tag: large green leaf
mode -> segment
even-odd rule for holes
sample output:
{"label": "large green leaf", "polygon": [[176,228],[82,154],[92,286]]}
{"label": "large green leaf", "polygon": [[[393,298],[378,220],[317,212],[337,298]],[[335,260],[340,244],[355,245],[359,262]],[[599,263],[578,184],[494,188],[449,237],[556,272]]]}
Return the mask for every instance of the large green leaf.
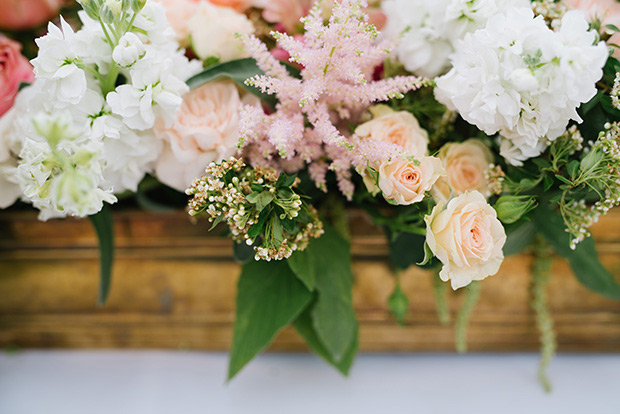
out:
{"label": "large green leaf", "polygon": [[325,347],[319,338],[313,326],[311,314],[311,307],[308,307],[297,319],[293,324],[299,333],[306,341],[309,346],[314,352],[336,368],[344,375],[348,375],[350,369],[353,363],[357,350],[358,346],[357,323],[355,327],[355,334],[351,343],[341,360],[339,361],[334,360],[330,353]]}
{"label": "large green leaf", "polygon": [[620,299],[620,286],[612,274],[603,267],[599,260],[595,245],[593,239],[589,238],[578,244],[575,250],[570,250],[570,236],[565,230],[565,225],[563,219],[559,214],[541,206],[535,212],[533,216],[536,227],[558,254],[568,259],[574,273],[578,280],[589,289],[602,295],[614,299]]}
{"label": "large green leaf", "polygon": [[312,241],[307,248],[308,254],[314,260],[315,278],[315,287],[318,294],[316,302],[311,312],[311,316],[317,336],[335,361],[342,362],[356,334],[356,320],[352,300],[352,290],[353,280],[351,270],[351,263],[350,244],[345,240],[332,228],[325,226],[325,234],[319,238]]}
{"label": "large green leaf", "polygon": [[394,232],[387,228],[385,228],[386,234],[388,240],[390,261],[397,270],[402,270],[406,269],[412,265],[423,262],[425,257],[424,247],[425,241],[425,237],[421,235],[404,232]]}
{"label": "large green leaf", "polygon": [[233,339],[229,364],[229,379],[233,378],[242,368],[271,342],[279,331],[294,321],[312,299],[312,294],[306,288],[295,276],[285,261],[278,261],[268,262],[262,261],[252,261],[244,265],[238,284],[237,311],[233,334]]}
{"label": "large green leaf", "polygon": [[102,210],[98,213],[89,217],[98,237],[100,257],[100,284],[98,298],[99,305],[102,306],[105,302],[108,296],[110,290],[113,264],[114,258],[114,226],[113,219],[110,207],[105,203]]}
{"label": "large green leaf", "polygon": [[309,290],[313,291],[315,287],[316,277],[316,257],[312,254],[312,250],[308,249],[301,251],[297,251],[287,260],[289,265],[298,278],[304,283]]}
{"label": "large green leaf", "polygon": [[259,75],[264,75],[264,72],[259,68],[254,59],[250,58],[245,58],[226,62],[212,66],[190,78],[187,83],[190,88],[194,89],[208,82],[216,80],[229,79],[233,81],[244,89],[258,97],[264,102],[273,108],[277,102],[275,96],[263,93],[257,88],[245,84],[246,79]]}
{"label": "large green leaf", "polygon": [[510,225],[505,226],[507,238],[503,250],[504,255],[508,256],[520,253],[521,251],[530,246],[533,242],[537,232],[536,227],[532,221],[523,221]]}

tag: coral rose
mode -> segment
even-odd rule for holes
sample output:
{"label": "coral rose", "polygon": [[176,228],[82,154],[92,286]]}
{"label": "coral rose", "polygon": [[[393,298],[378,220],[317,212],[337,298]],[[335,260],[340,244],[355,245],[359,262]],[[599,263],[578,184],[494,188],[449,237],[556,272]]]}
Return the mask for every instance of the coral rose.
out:
{"label": "coral rose", "polygon": [[156,173],[160,181],[180,191],[184,191],[195,178],[202,175],[207,165],[212,161],[216,162],[229,157],[235,153],[238,140],[239,109],[245,104],[260,106],[258,98],[248,94],[242,97],[234,83],[227,81],[208,83],[190,92],[184,97],[184,101],[177,113],[175,123],[168,129],[160,118],[155,126],[155,134],[165,142],[164,149],[156,165]]}
{"label": "coral rose", "polygon": [[429,139],[427,131],[421,128],[416,118],[410,113],[406,111],[396,112],[384,105],[377,105],[370,110],[374,117],[372,120],[362,124],[356,128],[355,134],[362,138],[370,138],[377,141],[393,143],[401,146],[408,155],[415,156],[427,155]]}
{"label": "coral rose", "polygon": [[0,3],[0,28],[8,30],[22,30],[40,26],[48,21],[58,14],[65,0],[2,0]]}
{"label": "coral rose", "polygon": [[20,54],[22,45],[0,34],[0,116],[6,113],[12,106],[19,89],[21,82],[32,82],[34,78],[32,67],[26,58]]}
{"label": "coral rose", "polygon": [[446,170],[447,176],[439,180],[433,188],[432,192],[433,196],[442,201],[447,202],[452,194],[459,195],[467,191],[477,190],[486,197],[490,196],[488,181],[485,175],[486,171],[493,162],[493,156],[489,148],[480,141],[475,139],[470,139],[460,143],[450,143],[443,146],[437,155],[441,159]]}
{"label": "coral rose", "polygon": [[247,9],[252,5],[253,0],[208,0],[213,4],[224,7],[232,8],[238,12],[243,12]]}
{"label": "coral rose", "polygon": [[425,219],[427,225],[426,232],[426,241],[430,249],[439,260],[444,264],[439,276],[444,281],[450,280],[452,288],[456,290],[467,285],[473,281],[480,280],[497,273],[503,260],[503,247],[506,240],[505,230],[498,219],[495,211],[486,201],[485,197],[477,191],[463,193],[450,201],[445,208],[443,203],[438,204]]}
{"label": "coral rose", "polygon": [[445,175],[445,171],[440,160],[434,157],[422,157],[418,160],[400,159],[393,161],[384,161],[379,168],[379,176],[378,185],[385,199],[390,203],[402,205],[408,205],[421,201],[424,197],[427,191],[430,191],[432,187],[440,176]]}

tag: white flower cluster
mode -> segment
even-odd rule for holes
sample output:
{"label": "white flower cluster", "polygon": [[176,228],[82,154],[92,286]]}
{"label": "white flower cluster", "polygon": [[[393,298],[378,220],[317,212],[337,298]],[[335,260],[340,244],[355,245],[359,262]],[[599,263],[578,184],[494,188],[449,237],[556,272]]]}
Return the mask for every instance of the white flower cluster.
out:
{"label": "white flower cluster", "polygon": [[[15,198],[17,185],[23,198],[41,210],[41,219],[63,216],[83,216],[95,213],[101,209],[102,201],[115,202],[114,195],[127,190],[135,191],[145,174],[153,171],[154,165],[162,150],[162,143],[151,130],[159,116],[166,122],[173,121],[183,95],[189,90],[184,81],[202,69],[201,61],[188,61],[168,24],[163,7],[157,2],[119,2],[115,0],[83,0],[85,11],[79,12],[83,27],[76,32],[61,17],[60,28],[50,23],[46,35],[38,39],[39,55],[32,61],[36,78],[34,84],[21,92],[14,106],[0,121],[0,208],[10,205]],[[56,142],[38,126],[63,124],[63,130],[70,136]],[[75,163],[77,158],[85,163]]]}
{"label": "white flower cluster", "polygon": [[608,50],[603,41],[595,45],[597,34],[590,29],[581,11],[571,11],[565,14],[557,31],[550,30],[541,16],[536,17],[530,8],[516,8],[491,18],[485,28],[465,37],[452,59],[453,68],[448,73],[437,80],[436,96],[439,101],[458,111],[463,118],[489,135],[499,132],[501,136],[501,155],[512,165],[521,165],[524,160],[540,155],[547,148],[549,140],[553,140],[564,132],[570,119],[581,122],[576,110],[581,104],[590,100],[596,93],[596,83],[603,75],[602,69],[608,57]]}
{"label": "white flower cluster", "polygon": [[382,32],[389,38],[399,35],[407,30],[395,51],[396,56],[408,71],[420,76],[433,77],[445,73],[449,68],[450,64],[449,57],[457,48],[458,41],[464,38],[467,34],[484,27],[490,18],[512,7],[525,7],[529,6],[529,0],[387,0],[382,2],[382,8],[387,17],[387,23]]}

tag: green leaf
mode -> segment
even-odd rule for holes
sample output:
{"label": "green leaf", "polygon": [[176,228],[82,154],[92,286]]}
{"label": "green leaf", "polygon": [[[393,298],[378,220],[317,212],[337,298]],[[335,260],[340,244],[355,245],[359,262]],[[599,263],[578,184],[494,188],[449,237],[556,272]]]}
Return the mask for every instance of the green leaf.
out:
{"label": "green leaf", "polygon": [[525,221],[517,223],[505,227],[507,238],[503,248],[503,252],[505,256],[508,256],[520,253],[522,251],[533,243],[537,231],[536,227],[532,221]]}
{"label": "green leaf", "polygon": [[558,254],[568,259],[575,275],[580,282],[589,289],[595,292],[612,299],[620,299],[620,286],[612,274],[603,267],[599,260],[593,239],[589,238],[578,244],[575,250],[570,250],[570,236],[565,230],[565,223],[561,216],[557,213],[543,207],[539,207],[533,216],[536,227]]}
{"label": "green leaf", "polygon": [[218,224],[222,222],[225,216],[223,215],[225,214],[219,214],[213,221],[211,226],[209,229],[209,231],[213,230]]}
{"label": "green leaf", "polygon": [[409,299],[403,291],[399,282],[395,286],[394,290],[388,299],[388,305],[391,312],[395,317],[399,325],[404,325],[404,320],[409,307]]}
{"label": "green leaf", "polygon": [[387,228],[385,228],[388,239],[390,260],[395,269],[400,270],[404,270],[415,264],[420,263],[424,261],[424,253],[425,237],[421,235],[411,233],[403,232],[394,233]]}
{"label": "green leaf", "polygon": [[234,260],[244,265],[254,259],[255,253],[253,246],[249,246],[245,243],[241,243],[233,242],[233,254]]}
{"label": "green leaf", "polygon": [[312,295],[296,277],[284,261],[252,261],[243,266],[238,285],[237,304],[237,312],[233,332],[233,340],[230,355],[228,379],[232,379],[240,370],[272,341],[278,332],[295,320],[312,299]]}
{"label": "green leaf", "polygon": [[350,369],[353,363],[358,347],[358,327],[356,322],[355,328],[355,332],[353,336],[353,340],[340,361],[334,360],[329,352],[322,343],[313,327],[311,313],[311,307],[308,307],[297,319],[294,323],[294,325],[298,332],[305,340],[308,345],[314,352],[336,368],[344,375],[348,375]]}
{"label": "green leaf", "polygon": [[245,84],[246,79],[252,78],[257,75],[264,75],[264,73],[258,66],[253,58],[245,58],[230,61],[215,65],[192,77],[187,82],[188,86],[193,89],[212,81],[224,79],[230,79],[243,88],[258,97],[272,108],[276,106],[277,100],[274,96],[263,93],[258,89],[254,87]]}
{"label": "green leaf", "polygon": [[316,274],[316,258],[309,253],[309,249],[307,247],[304,251],[295,251],[287,261],[292,270],[298,278],[311,291],[315,290]]}
{"label": "green leaf", "polygon": [[331,227],[325,226],[325,234],[319,238],[312,241],[307,248],[309,254],[315,262],[315,287],[318,294],[317,300],[311,314],[317,336],[335,361],[342,362],[356,334],[356,319],[353,307],[352,296],[353,279],[351,269],[351,263],[350,244],[335,231]]}
{"label": "green leaf", "polygon": [[98,213],[89,217],[97,235],[99,243],[100,263],[100,282],[98,298],[98,302],[101,307],[107,299],[110,290],[113,264],[114,260],[114,226],[113,219],[110,207],[104,203],[102,210]]}
{"label": "green leaf", "polygon": [[263,191],[258,197],[256,201],[256,207],[259,212],[261,211],[274,200],[275,196],[274,193],[272,193],[268,191]]}

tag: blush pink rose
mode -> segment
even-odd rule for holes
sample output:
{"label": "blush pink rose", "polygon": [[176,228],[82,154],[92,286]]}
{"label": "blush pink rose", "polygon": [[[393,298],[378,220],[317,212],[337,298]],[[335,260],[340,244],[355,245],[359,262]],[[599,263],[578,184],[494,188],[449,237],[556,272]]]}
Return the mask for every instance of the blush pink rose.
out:
{"label": "blush pink rose", "polygon": [[[590,22],[597,20],[601,20],[603,25],[611,24],[620,27],[620,3],[616,0],[564,0],[564,4],[571,9],[575,9],[583,11]],[[609,40],[608,43],[615,44],[620,44],[620,33],[614,33]],[[620,56],[620,50],[616,48],[614,54],[615,58]]]}
{"label": "blush pink rose", "polygon": [[300,19],[307,15],[315,0],[254,0],[254,5],[263,9],[262,16],[267,22],[280,24],[285,31],[289,33],[298,33],[301,26]]}
{"label": "blush pink rose", "polygon": [[34,78],[32,66],[25,57],[21,55],[21,45],[18,43],[0,34],[0,116],[6,113],[12,106],[19,89],[21,82],[32,82]]}
{"label": "blush pink rose", "polygon": [[449,143],[444,145],[439,151],[438,156],[442,161],[447,173],[446,177],[438,180],[432,191],[433,196],[446,203],[452,195],[459,195],[467,191],[477,190],[486,197],[490,196],[489,184],[487,179],[485,173],[493,162],[493,156],[487,145],[476,139],[470,139],[460,143]]}
{"label": "blush pink rose", "polygon": [[379,168],[379,175],[378,186],[386,200],[392,204],[405,205],[409,205],[421,201],[439,178],[446,173],[439,158],[425,156],[418,159],[420,160],[411,160],[402,158],[394,161],[384,161]]}
{"label": "blush pink rose", "polygon": [[162,119],[158,120],[155,126],[155,135],[165,143],[163,152],[156,164],[156,176],[165,184],[180,191],[185,191],[196,177],[203,175],[205,167],[211,162],[228,158],[236,153],[236,145],[238,141],[239,111],[242,106],[248,104],[260,107],[260,100],[251,94],[241,95],[233,82],[224,81],[207,83],[185,95],[183,103],[177,113],[175,122],[170,128],[166,128]]}
{"label": "blush pink rose", "polygon": [[497,273],[503,261],[503,249],[506,239],[505,231],[497,216],[496,212],[487,202],[484,196],[477,191],[463,193],[453,199],[445,206],[442,202],[435,206],[430,215],[425,217],[426,227],[426,243],[435,256],[442,262],[443,266],[439,276],[444,281],[450,280],[452,288],[456,290],[467,285],[473,281],[480,280]]}
{"label": "blush pink rose", "polygon": [[0,28],[8,30],[22,30],[40,26],[48,21],[57,15],[65,0],[0,0]]}

